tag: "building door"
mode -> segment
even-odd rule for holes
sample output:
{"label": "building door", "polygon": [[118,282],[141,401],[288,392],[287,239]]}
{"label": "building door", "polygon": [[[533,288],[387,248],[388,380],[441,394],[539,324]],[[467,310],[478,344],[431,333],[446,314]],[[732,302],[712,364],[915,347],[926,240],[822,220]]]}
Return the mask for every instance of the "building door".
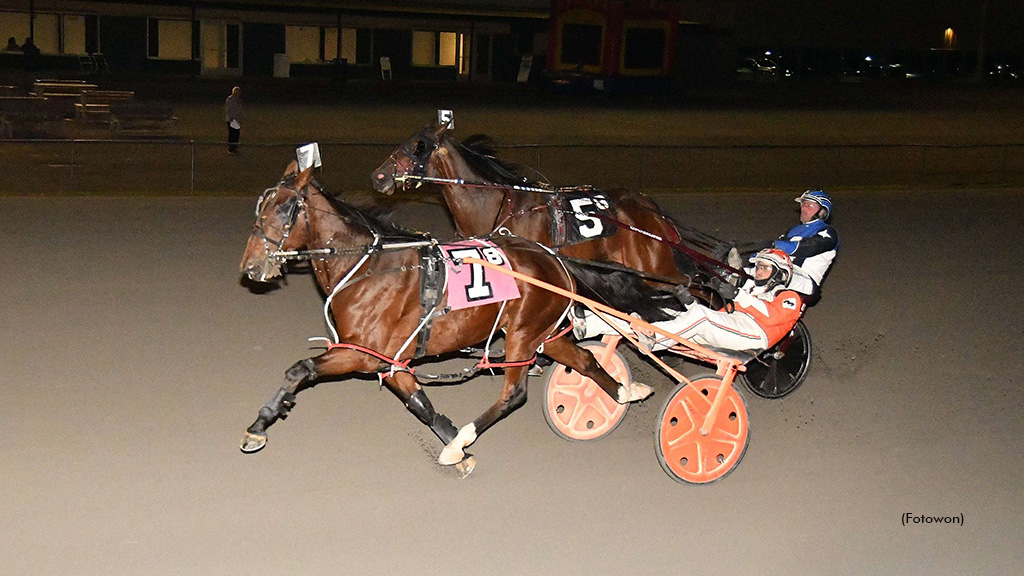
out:
{"label": "building door", "polygon": [[206,74],[241,75],[242,71],[242,42],[241,25],[237,23],[231,23],[202,21],[201,29],[202,73]]}

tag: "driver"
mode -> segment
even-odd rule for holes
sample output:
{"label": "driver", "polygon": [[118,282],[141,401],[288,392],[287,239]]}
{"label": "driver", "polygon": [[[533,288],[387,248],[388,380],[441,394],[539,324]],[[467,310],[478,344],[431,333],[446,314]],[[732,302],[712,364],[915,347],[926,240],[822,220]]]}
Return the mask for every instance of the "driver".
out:
{"label": "driver", "polygon": [[[698,344],[725,349],[759,351],[773,346],[792,330],[805,309],[804,296],[787,287],[793,276],[793,266],[790,256],[781,250],[771,248],[760,251],[755,257],[753,278],[741,289],[728,284],[720,284],[721,295],[734,301],[732,310],[713,310],[696,301],[685,290],[676,292],[686,300],[683,313],[667,310],[675,318],[652,323],[657,327]],[[581,317],[573,316],[574,335],[580,340],[618,332],[595,314],[587,312]],[[654,335],[640,333],[641,339],[652,351],[665,350],[677,344],[673,340]],[[621,328],[630,329],[624,321],[611,318]]]}
{"label": "driver", "polygon": [[774,241],[774,247],[788,254],[793,260],[794,272],[790,287],[795,291],[807,295],[808,305],[813,305],[820,299],[821,285],[837,254],[838,248],[838,233],[829,223],[832,211],[832,198],[823,190],[808,190],[794,200],[800,204],[800,223]]}

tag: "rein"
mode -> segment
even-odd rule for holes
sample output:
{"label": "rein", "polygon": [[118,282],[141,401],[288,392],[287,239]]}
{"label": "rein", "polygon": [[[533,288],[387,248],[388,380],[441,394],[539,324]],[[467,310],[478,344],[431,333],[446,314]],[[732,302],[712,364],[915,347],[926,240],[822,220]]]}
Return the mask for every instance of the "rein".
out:
{"label": "rein", "polygon": [[669,246],[682,252],[720,279],[724,278],[713,268],[718,267],[730,273],[734,273],[749,279],[750,277],[744,270],[734,268],[726,263],[722,262],[691,249],[678,242],[672,241],[650,232],[622,222],[614,218],[595,213],[592,216],[612,224],[618,228],[629,230],[655,240],[669,245]]}
{"label": "rein", "polygon": [[483,182],[469,182],[463,179],[442,178],[430,176],[420,176],[407,173],[402,175],[394,175],[393,178],[396,183],[403,183],[408,180],[434,184],[443,184],[456,185],[473,188],[503,189],[509,191],[519,191],[550,194],[554,194],[574,187],[559,187],[561,188],[527,186],[515,184],[503,184]]}
{"label": "rein", "polygon": [[[707,256],[680,243],[625,223],[615,218],[596,213],[588,215],[607,222],[618,228],[638,233],[656,241],[663,243],[687,255],[717,278],[724,279],[716,269],[736,274],[744,278],[751,277],[744,270],[734,268],[728,264]],[[397,183],[404,183],[408,180],[434,184],[457,185],[472,188],[482,188],[504,190],[505,194],[501,205],[510,204],[509,192],[516,191],[553,195],[570,190],[580,190],[579,186],[553,188],[482,182],[468,182],[463,179],[442,178],[429,176],[421,176],[408,174],[393,177]],[[536,206],[513,213],[509,205],[509,214],[499,222],[496,222],[495,230],[513,218],[545,207]],[[499,209],[497,220],[503,210]]]}
{"label": "rein", "polygon": [[[342,248],[321,248],[287,251],[280,250],[292,231],[299,212],[302,212],[308,228],[309,222],[309,210],[314,208],[307,205],[305,191],[296,190],[283,182],[280,186],[296,194],[297,203],[287,225],[282,231],[282,237],[279,241],[271,240],[266,235],[260,218],[254,226],[254,232],[264,241],[269,257],[279,262],[322,260],[329,258],[353,254],[391,250],[401,250],[431,245],[435,243],[434,239],[419,241],[381,242],[382,234],[358,211],[349,209],[350,213],[357,215],[361,225],[367,229],[374,238],[373,244]],[[277,188],[266,190],[258,203],[257,217],[260,215],[259,207],[270,197],[266,195],[272,191],[276,193]],[[326,212],[350,223],[354,218],[340,213]],[[322,196],[327,197],[322,188],[313,181],[314,189]],[[279,249],[271,252],[268,245],[273,245]]]}

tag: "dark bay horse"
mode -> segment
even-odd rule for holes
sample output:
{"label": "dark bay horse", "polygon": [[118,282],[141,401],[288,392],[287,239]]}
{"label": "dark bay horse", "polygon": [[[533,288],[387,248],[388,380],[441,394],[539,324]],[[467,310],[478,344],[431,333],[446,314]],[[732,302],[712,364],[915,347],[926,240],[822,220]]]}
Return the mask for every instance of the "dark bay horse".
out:
{"label": "dark bay horse", "polygon": [[[465,475],[473,465],[463,450],[488,428],[526,402],[526,373],[540,346],[547,355],[595,380],[605,391],[622,403],[639,400],[652,393],[644,384],[620,385],[601,368],[591,353],[576,346],[571,339],[556,334],[570,304],[569,299],[518,281],[519,299],[448,311],[452,294],[446,287],[430,310],[421,299],[420,276],[425,265],[419,247],[434,244],[428,237],[399,230],[360,210],[324,194],[308,170],[298,174],[293,161],[280,183],[264,192],[257,203],[256,221],[240,265],[240,271],[253,281],[266,282],[280,276],[282,259],[304,257],[310,260],[316,281],[329,301],[324,313],[335,339],[323,354],[294,363],[285,373],[286,383],[260,411],[257,420],[248,428],[241,447],[244,452],[258,452],[267,442],[266,428],[293,408],[297,392],[312,383],[356,372],[380,374],[383,382],[423,424],[427,425],[445,445],[438,462],[447,465],[458,464]],[[408,346],[429,318],[432,325],[422,353],[427,356],[453,352],[489,339],[498,330],[504,330],[506,366],[503,385],[498,400],[475,420],[458,430],[446,416],[436,412],[408,364],[420,346]],[[571,291],[575,282],[557,258],[533,242],[513,237],[492,238],[514,270]],[[441,264],[470,266],[450,259]]]}
{"label": "dark bay horse", "polygon": [[[443,196],[460,237],[473,237],[490,235],[499,227],[505,227],[514,234],[556,248],[561,255],[585,260],[615,263],[656,276],[673,284],[687,284],[696,270],[692,260],[673,250],[670,245],[625,227],[632,227],[674,242],[680,239],[680,230],[652,199],[640,193],[624,189],[598,191],[614,206],[612,216],[617,223],[608,218],[579,216],[573,206],[566,211],[567,225],[582,225],[583,242],[565,243],[551,233],[558,228],[548,204],[556,190],[549,193],[516,189],[544,187],[518,175],[513,167],[494,157],[489,140],[482,136],[471,137],[461,144],[446,131],[447,126],[434,122],[415,134],[401,146],[372,174],[373,186],[379,192],[391,195],[399,185],[423,177],[447,180],[443,184]],[[585,240],[586,234],[593,234],[593,239]],[[585,198],[571,201],[592,202]]]}

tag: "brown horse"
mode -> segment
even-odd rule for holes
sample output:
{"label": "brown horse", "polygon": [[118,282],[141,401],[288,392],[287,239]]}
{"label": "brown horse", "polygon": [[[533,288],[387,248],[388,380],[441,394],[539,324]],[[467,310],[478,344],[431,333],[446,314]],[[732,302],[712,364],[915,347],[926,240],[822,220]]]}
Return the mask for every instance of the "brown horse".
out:
{"label": "brown horse", "polygon": [[[568,310],[569,300],[523,282],[517,282],[521,298],[449,311],[450,294],[445,283],[433,305],[423,304],[420,278],[426,267],[420,248],[435,245],[428,237],[399,230],[362,211],[324,194],[311,175],[312,168],[298,174],[293,161],[281,182],[263,193],[257,205],[257,219],[239,267],[250,280],[265,282],[281,275],[281,262],[291,257],[311,260],[314,277],[328,299],[325,313],[336,343],[318,356],[297,362],[285,372],[286,383],[260,411],[257,420],[248,428],[241,447],[244,452],[258,452],[267,442],[266,429],[294,405],[297,392],[317,380],[334,379],[353,372],[378,373],[384,383],[420,421],[429,427],[445,445],[438,460],[444,465],[458,464],[465,475],[472,469],[472,460],[463,452],[479,435],[525,402],[527,370],[542,344],[544,353],[595,380],[608,393],[622,403],[643,399],[652,391],[642,384],[620,385],[601,368],[591,353],[576,346],[570,338],[555,335]],[[498,330],[504,330],[507,365],[499,399],[473,422],[457,429],[447,417],[436,412],[409,364],[421,347],[409,345],[428,322],[431,326],[421,351],[428,356],[452,352],[487,340]],[[571,291],[575,282],[558,259],[532,242],[512,237],[495,237],[491,241],[501,249],[514,270]],[[455,265],[450,257],[442,265]]]}
{"label": "brown horse", "polygon": [[[489,140],[483,136],[474,136],[460,144],[446,131],[448,126],[432,122],[399,147],[372,175],[373,185],[378,192],[391,195],[399,183],[407,184],[421,178],[442,182],[444,199],[450,211],[458,234],[463,237],[487,236],[502,226],[514,234],[556,248],[561,255],[592,261],[616,263],[648,274],[647,280],[673,284],[687,284],[696,270],[692,260],[673,250],[670,245],[637,231],[643,231],[671,242],[679,242],[681,230],[652,199],[640,193],[622,189],[596,191],[583,189],[577,197],[566,200],[553,189],[519,176],[513,167],[495,158]],[[552,232],[567,228],[579,231],[567,240]],[[607,217],[594,212],[609,200],[613,209]]]}

